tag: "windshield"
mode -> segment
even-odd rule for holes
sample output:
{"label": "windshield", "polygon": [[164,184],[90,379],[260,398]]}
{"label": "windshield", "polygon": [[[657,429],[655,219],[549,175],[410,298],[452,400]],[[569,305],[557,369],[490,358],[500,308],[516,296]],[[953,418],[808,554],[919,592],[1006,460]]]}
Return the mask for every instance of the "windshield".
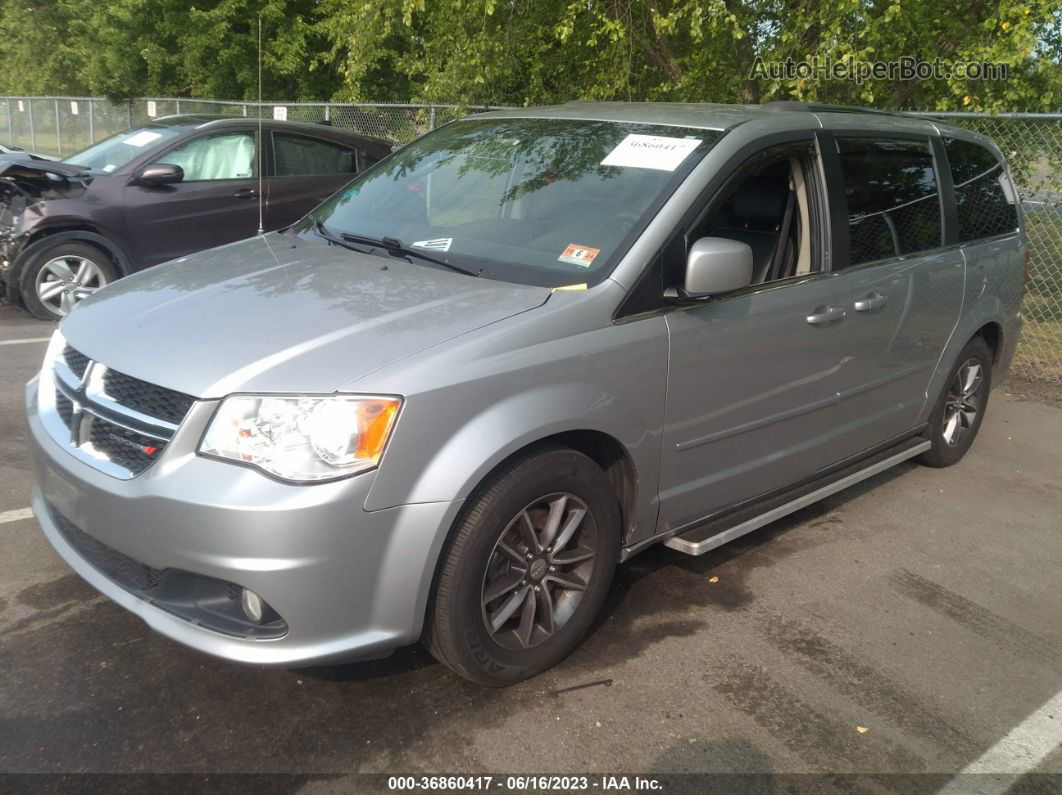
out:
{"label": "windshield", "polygon": [[84,166],[94,171],[109,173],[127,164],[152,147],[177,136],[182,131],[178,128],[153,126],[131,129],[106,139],[64,159],[63,162]]}
{"label": "windshield", "polygon": [[[468,120],[447,125],[403,148],[361,176],[315,211],[310,219],[322,222],[330,234],[399,240],[405,246],[492,278],[548,286],[596,282],[605,278],[629,244],[623,242],[665,200],[722,133],[703,129],[585,120],[517,118]],[[312,224],[306,223],[298,231],[308,233]]]}

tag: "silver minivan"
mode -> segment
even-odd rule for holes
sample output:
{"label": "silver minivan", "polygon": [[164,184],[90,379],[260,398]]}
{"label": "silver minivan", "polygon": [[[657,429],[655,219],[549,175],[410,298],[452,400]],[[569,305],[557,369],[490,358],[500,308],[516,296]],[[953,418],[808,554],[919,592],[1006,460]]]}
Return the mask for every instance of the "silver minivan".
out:
{"label": "silver minivan", "polygon": [[968,452],[985,414],[990,388],[1009,368],[1021,326],[1025,239],[1015,192],[999,149],[983,136],[922,119],[787,102],[758,106],[592,103],[491,112],[448,124],[386,157],[291,228],[183,258],[119,281],[84,301],[63,321],[25,397],[38,478],[32,506],[50,543],[84,579],[165,635],[204,652],[249,663],[295,666],[378,656],[422,638],[437,658],[471,681],[500,686],[535,675],[571,652],[596,619],[616,565],[656,542],[695,556],[914,456],[933,467],[955,464]]}

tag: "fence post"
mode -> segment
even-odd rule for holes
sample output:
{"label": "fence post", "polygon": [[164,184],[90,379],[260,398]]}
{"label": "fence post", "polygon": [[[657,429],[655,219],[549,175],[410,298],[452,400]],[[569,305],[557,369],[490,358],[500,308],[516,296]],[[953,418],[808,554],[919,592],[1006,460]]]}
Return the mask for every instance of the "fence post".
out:
{"label": "fence post", "polygon": [[57,97],[54,101],[54,106],[56,129],[56,144],[59,157],[62,157],[62,140],[61,127],[59,113],[59,101]]}
{"label": "fence post", "polygon": [[133,127],[133,99],[131,98],[126,100],[127,106],[127,127]]}
{"label": "fence post", "polygon": [[94,126],[94,100],[90,98],[88,102],[89,138],[89,145],[95,143]]}
{"label": "fence post", "polygon": [[35,129],[33,113],[33,102],[31,98],[27,98],[29,118],[31,143],[31,149],[35,151],[37,149]]}
{"label": "fence post", "polygon": [[434,105],[431,104],[429,114],[429,131],[434,130],[436,122],[436,109]]}
{"label": "fence post", "polygon": [[175,113],[180,116],[181,110],[181,101],[178,97],[175,102]]}
{"label": "fence post", "polygon": [[8,120],[9,141],[9,145],[14,145],[13,130],[13,117],[11,105],[13,101],[9,98],[6,103]]}

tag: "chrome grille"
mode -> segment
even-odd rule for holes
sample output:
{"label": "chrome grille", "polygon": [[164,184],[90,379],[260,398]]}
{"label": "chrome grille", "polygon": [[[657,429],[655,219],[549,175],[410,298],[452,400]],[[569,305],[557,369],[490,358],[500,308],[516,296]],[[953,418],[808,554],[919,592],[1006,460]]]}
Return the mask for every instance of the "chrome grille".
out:
{"label": "chrome grille", "polygon": [[142,381],[109,368],[103,375],[103,383],[105,391],[114,401],[144,414],[175,424],[179,424],[196,399],[188,395]]}
{"label": "chrome grille", "polygon": [[72,454],[108,474],[125,479],[141,474],[159,458],[195,400],[192,396],[139,380],[94,361],[67,345],[55,362],[51,384],[41,386],[40,413],[45,426],[57,441],[68,446]]}
{"label": "chrome grille", "polygon": [[79,379],[83,378],[86,369],[89,362],[89,358],[69,346],[65,346],[63,353],[63,358],[73,374]]}

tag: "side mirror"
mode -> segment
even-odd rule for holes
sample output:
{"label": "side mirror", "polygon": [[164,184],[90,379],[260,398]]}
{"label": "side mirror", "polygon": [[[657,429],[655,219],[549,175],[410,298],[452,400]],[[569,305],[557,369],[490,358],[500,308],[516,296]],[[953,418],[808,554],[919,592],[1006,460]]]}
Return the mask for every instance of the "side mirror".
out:
{"label": "side mirror", "polygon": [[178,165],[159,163],[146,166],[140,171],[135,180],[137,184],[149,186],[158,186],[182,182],[184,178],[183,168]]}
{"label": "side mirror", "polygon": [[704,237],[694,242],[689,251],[683,289],[674,290],[675,297],[686,298],[701,298],[742,288],[751,284],[753,269],[753,256],[751,247],[744,243],[726,238]]}

